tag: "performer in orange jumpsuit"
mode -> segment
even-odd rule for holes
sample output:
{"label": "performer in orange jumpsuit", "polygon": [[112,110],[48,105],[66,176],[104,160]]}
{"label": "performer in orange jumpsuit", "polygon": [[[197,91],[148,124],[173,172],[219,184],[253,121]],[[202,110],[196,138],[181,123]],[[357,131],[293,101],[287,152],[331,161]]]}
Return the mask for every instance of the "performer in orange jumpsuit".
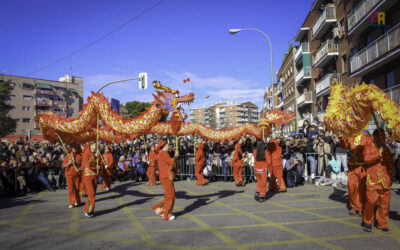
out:
{"label": "performer in orange jumpsuit", "polygon": [[255,198],[257,201],[264,202],[265,200],[266,195],[267,175],[267,169],[266,158],[265,145],[263,141],[262,140],[258,140],[256,144],[256,149],[253,150],[253,155],[255,159],[254,166],[254,171],[256,175],[257,183]]}
{"label": "performer in orange jumpsuit", "polygon": [[62,165],[65,171],[65,176],[68,187],[69,204],[69,208],[80,205],[81,201],[79,191],[80,184],[81,164],[81,149],[79,145],[75,144],[71,146],[70,152],[65,156]]}
{"label": "performer in orange jumpsuit", "polygon": [[81,165],[83,170],[83,178],[82,180],[86,189],[87,194],[87,198],[86,203],[84,208],[85,216],[90,217],[94,217],[95,205],[95,198],[98,181],[97,168],[97,157],[99,157],[97,150],[97,146],[95,142],[91,142],[93,143],[88,144],[83,151],[82,156],[82,161]]}
{"label": "performer in orange jumpsuit", "polygon": [[195,158],[195,165],[196,163],[195,171],[195,175],[197,180],[196,185],[203,185],[207,184],[207,180],[204,178],[203,173],[204,166],[205,162],[204,145],[204,143],[203,142],[199,142],[198,146],[198,150],[196,151]]}
{"label": "performer in orange jumpsuit", "polygon": [[241,186],[245,186],[245,184],[242,175],[243,167],[243,163],[242,156],[243,154],[240,143],[237,143],[235,146],[235,150],[233,154],[232,160],[233,168],[232,174],[234,178],[236,186],[238,187]]}
{"label": "performer in orange jumpsuit", "polygon": [[164,191],[164,200],[157,204],[152,207],[152,208],[158,215],[162,216],[163,220],[174,220],[176,217],[172,215],[172,211],[174,206],[175,199],[175,195],[174,182],[175,174],[173,170],[175,161],[179,154],[178,150],[175,151],[175,157],[171,158],[168,152],[169,148],[169,144],[165,141],[161,141],[157,146],[156,150],[159,151],[158,158],[159,175],[161,184],[162,184]]}
{"label": "performer in orange jumpsuit", "polygon": [[[377,228],[386,233],[390,233],[387,223],[389,216],[391,189],[391,179],[395,171],[395,165],[392,154],[387,146],[386,147],[383,131],[377,130],[373,134],[374,138],[374,142],[371,137],[368,137],[367,145],[369,146],[364,147],[363,153],[366,165],[366,197],[363,212],[363,217],[364,231],[371,232],[374,221],[374,217],[377,223]],[[374,213],[377,206],[376,215],[374,216]]]}
{"label": "performer in orange jumpsuit", "polygon": [[350,157],[348,161],[349,172],[348,173],[348,189],[349,205],[351,209],[349,213],[351,215],[357,215],[361,216],[363,209],[365,199],[366,185],[365,187],[366,179],[365,181],[366,174],[364,157],[363,153],[364,147],[367,147],[372,138],[364,133],[353,138],[341,138],[340,143],[340,147],[350,149]]}
{"label": "performer in orange jumpsuit", "polygon": [[157,156],[157,152],[155,152],[155,147],[153,146],[152,145],[149,154],[149,166],[147,171],[146,174],[148,178],[148,186],[156,186],[156,166]]}
{"label": "performer in orange jumpsuit", "polygon": [[[279,143],[277,139],[273,138],[268,145],[267,157],[267,165],[269,165],[270,171],[270,181],[269,190],[273,191],[277,191],[286,192],[286,187],[285,183],[283,179],[283,173],[282,158],[281,160],[282,154],[282,149],[279,145]],[[278,185],[277,183],[278,180]]]}
{"label": "performer in orange jumpsuit", "polygon": [[102,166],[100,173],[102,177],[103,182],[102,183],[101,190],[105,190],[109,191],[111,187],[111,178],[113,166],[114,161],[113,156],[109,147],[105,147],[105,151],[101,158],[100,162]]}

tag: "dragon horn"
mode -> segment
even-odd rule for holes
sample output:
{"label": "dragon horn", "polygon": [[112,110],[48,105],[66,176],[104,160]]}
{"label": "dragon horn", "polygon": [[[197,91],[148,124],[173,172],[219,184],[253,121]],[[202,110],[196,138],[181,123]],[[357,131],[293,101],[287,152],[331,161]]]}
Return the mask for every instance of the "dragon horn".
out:
{"label": "dragon horn", "polygon": [[166,91],[168,93],[175,94],[179,94],[179,91],[177,90],[173,90],[167,87],[162,85],[159,81],[153,81],[153,85],[156,89],[160,89]]}

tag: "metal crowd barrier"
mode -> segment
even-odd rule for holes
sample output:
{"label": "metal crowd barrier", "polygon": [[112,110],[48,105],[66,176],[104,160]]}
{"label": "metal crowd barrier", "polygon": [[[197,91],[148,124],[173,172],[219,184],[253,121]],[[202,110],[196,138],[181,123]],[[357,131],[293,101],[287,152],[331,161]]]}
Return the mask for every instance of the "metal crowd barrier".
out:
{"label": "metal crowd barrier", "polygon": [[[210,155],[206,155],[206,159],[205,168],[210,164],[208,162],[211,155],[212,159],[211,162],[211,170],[210,177],[219,177],[232,178],[232,163],[229,157],[222,161],[219,154],[212,154]],[[195,163],[193,154],[186,154],[184,155],[180,155],[176,164],[178,164],[179,172],[177,176],[182,179],[184,178],[195,179]],[[254,171],[253,167],[245,163],[243,169],[243,174],[242,172],[243,177],[247,180],[254,180]]]}

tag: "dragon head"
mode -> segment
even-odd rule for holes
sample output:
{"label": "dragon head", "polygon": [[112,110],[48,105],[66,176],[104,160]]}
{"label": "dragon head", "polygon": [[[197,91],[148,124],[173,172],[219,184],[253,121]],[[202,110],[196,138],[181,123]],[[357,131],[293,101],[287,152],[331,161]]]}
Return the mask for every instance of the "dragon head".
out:
{"label": "dragon head", "polygon": [[[158,81],[153,81],[153,85],[157,90],[157,94],[153,95],[155,99],[154,103],[158,104],[164,114],[167,115],[172,112],[171,120],[179,120],[177,121],[182,122],[187,118],[187,114],[185,114],[184,109],[180,106],[183,104],[188,104],[194,101],[194,93],[190,93],[183,96],[179,96],[179,90],[173,90],[169,88],[164,86]],[[158,91],[162,89],[164,91]]]}

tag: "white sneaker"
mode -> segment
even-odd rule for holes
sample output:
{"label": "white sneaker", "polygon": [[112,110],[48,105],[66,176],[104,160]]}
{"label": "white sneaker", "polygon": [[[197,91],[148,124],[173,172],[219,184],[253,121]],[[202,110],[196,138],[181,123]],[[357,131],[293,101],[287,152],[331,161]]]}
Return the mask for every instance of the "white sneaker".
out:
{"label": "white sneaker", "polygon": [[320,185],[320,183],[316,181],[315,183],[315,187],[319,187]]}
{"label": "white sneaker", "polygon": [[68,208],[70,209],[74,207],[75,206],[69,205]]}
{"label": "white sneaker", "polygon": [[107,186],[106,191],[108,192],[110,190]]}
{"label": "white sneaker", "polygon": [[74,206],[77,207],[78,205],[78,203],[75,203]]}
{"label": "white sneaker", "polygon": [[168,220],[171,221],[171,220],[175,220],[175,216],[171,215]]}

